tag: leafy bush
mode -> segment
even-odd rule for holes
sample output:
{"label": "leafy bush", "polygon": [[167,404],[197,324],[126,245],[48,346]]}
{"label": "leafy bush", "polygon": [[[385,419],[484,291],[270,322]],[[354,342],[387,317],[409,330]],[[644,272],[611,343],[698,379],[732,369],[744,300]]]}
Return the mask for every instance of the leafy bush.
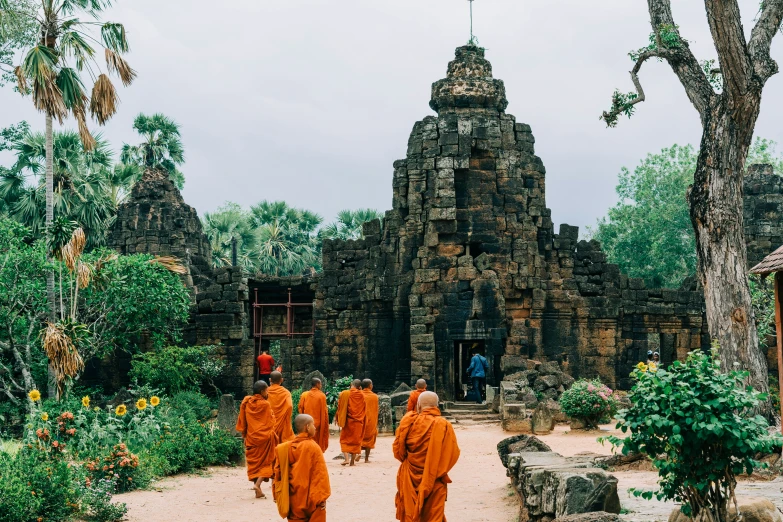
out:
{"label": "leafy bush", "polygon": [[123,492],[145,487],[149,482],[149,477],[145,476],[143,480],[139,480],[141,474],[137,473],[139,464],[139,458],[128,450],[126,444],[119,444],[114,446],[108,454],[102,458],[89,459],[85,464],[85,468],[91,474],[91,478],[97,482],[101,480],[113,481],[117,491]]}
{"label": "leafy bush", "polygon": [[155,459],[163,474],[168,475],[184,472],[189,472],[211,465],[223,465],[229,463],[231,459],[241,454],[243,450],[241,440],[230,433],[217,427],[214,423],[207,424],[197,421],[180,418],[180,424],[173,424],[161,435],[160,440],[148,451]]}
{"label": "leafy bush", "polygon": [[187,391],[174,394],[166,402],[161,412],[166,415],[171,412],[188,420],[199,421],[206,421],[211,417],[214,406],[213,401],[205,395],[197,392]]}
{"label": "leafy bush", "polygon": [[[298,408],[301,396],[303,392],[301,388],[296,388],[291,392],[293,405],[292,416],[292,427],[293,425],[293,421],[298,414]],[[294,427],[294,432],[296,432],[295,425]]]}
{"label": "leafy bush", "polygon": [[162,390],[169,394],[173,394],[183,391],[197,391],[205,384],[212,385],[213,379],[220,375],[224,368],[224,364],[215,357],[216,346],[206,346],[182,347],[170,346],[158,350],[140,354],[136,354],[133,358],[129,375],[138,384],[145,385]]}
{"label": "leafy bush", "polygon": [[326,396],[329,415],[329,419],[333,418],[337,411],[337,407],[340,393],[345,390],[349,389],[354,376],[348,376],[340,378],[334,380],[332,384],[324,383],[323,390]]}
{"label": "leafy bush", "polygon": [[112,504],[111,493],[114,487],[112,482],[91,483],[80,467],[74,466],[62,459],[52,459],[49,453],[26,447],[14,454],[0,452],[0,522],[28,522],[32,520],[69,520],[74,518],[95,521],[111,521],[120,520],[127,510],[124,504]]}
{"label": "leafy bush", "polygon": [[579,380],[563,393],[559,401],[563,412],[570,417],[580,420],[589,428],[596,428],[602,420],[610,419],[617,413],[618,401],[613,391],[598,380]]}
{"label": "leafy bush", "polygon": [[654,495],[659,498],[683,503],[682,512],[693,518],[706,511],[713,520],[728,520],[729,505],[735,498],[736,475],[745,472],[750,473],[760,464],[754,460],[755,454],[769,452],[778,441],[769,434],[766,419],[752,412],[766,396],[743,384],[749,373],[734,371],[722,374],[717,356],[717,349],[713,348],[712,355],[701,352],[691,352],[684,363],[676,361],[667,368],[651,372],[642,362],[632,374],[636,382],[629,396],[635,407],[620,412],[617,428],[630,435],[625,438],[607,437],[614,446],[621,446],[623,454],[640,453],[650,456],[659,472],[659,491],[634,491],[634,495],[649,499]]}

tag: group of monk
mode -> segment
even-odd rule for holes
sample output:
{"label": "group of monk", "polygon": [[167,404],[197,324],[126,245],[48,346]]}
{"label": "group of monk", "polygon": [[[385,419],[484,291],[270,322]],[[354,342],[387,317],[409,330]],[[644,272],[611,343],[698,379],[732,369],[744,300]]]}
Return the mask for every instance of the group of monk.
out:
{"label": "group of monk", "polygon": [[[280,516],[291,522],[322,522],[326,520],[326,502],[331,493],[328,471],[323,454],[329,444],[329,418],[327,402],[320,379],[312,378],[310,390],[302,393],[292,428],[293,401],[290,392],[284,388],[282,373],[275,371],[270,374],[270,385],[261,379],[254,384],[253,395],[245,397],[241,405],[236,428],[244,438],[248,478],[253,484],[256,498],[267,498],[262,489],[262,483],[272,481],[272,491]],[[456,462],[460,453],[453,428],[440,414],[438,395],[426,390],[426,382],[419,379],[408,403],[408,411],[399,423],[393,446],[394,457],[401,462],[397,476],[396,518],[403,522],[446,522],[444,513],[449,472]],[[366,463],[370,463],[370,452],[374,449],[378,431],[379,401],[370,379],[352,381],[350,389],[340,393],[335,421],[340,428],[340,444],[345,466],[353,466],[360,461],[362,449]]]}

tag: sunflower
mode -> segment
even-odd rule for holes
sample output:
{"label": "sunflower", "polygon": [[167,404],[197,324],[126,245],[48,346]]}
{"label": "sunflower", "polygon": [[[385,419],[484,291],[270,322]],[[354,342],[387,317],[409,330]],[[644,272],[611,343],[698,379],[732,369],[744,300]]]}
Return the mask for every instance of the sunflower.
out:
{"label": "sunflower", "polygon": [[84,408],[89,408],[90,404],[90,397],[88,396],[84,396],[81,400],[81,402]]}
{"label": "sunflower", "polygon": [[96,412],[100,412],[101,410],[102,409],[101,408],[97,407],[97,406],[92,409]]}
{"label": "sunflower", "polygon": [[48,413],[44,412],[43,414],[42,412],[41,419],[43,421],[48,421],[49,418]]}
{"label": "sunflower", "polygon": [[28,397],[34,402],[36,402],[40,400],[41,399],[41,395],[39,391],[37,389],[33,389],[28,393]]}
{"label": "sunflower", "polygon": [[145,398],[141,398],[136,401],[136,406],[137,410],[142,411],[146,409],[147,407],[147,402]]}
{"label": "sunflower", "polygon": [[124,416],[127,412],[127,407],[123,404],[121,404],[117,406],[115,410],[115,414],[118,416]]}
{"label": "sunflower", "polygon": [[647,372],[648,368],[648,366],[643,362],[639,362],[636,367],[637,369],[643,373]]}
{"label": "sunflower", "polygon": [[150,405],[154,407],[157,407],[160,403],[160,398],[156,396],[151,396],[150,399]]}

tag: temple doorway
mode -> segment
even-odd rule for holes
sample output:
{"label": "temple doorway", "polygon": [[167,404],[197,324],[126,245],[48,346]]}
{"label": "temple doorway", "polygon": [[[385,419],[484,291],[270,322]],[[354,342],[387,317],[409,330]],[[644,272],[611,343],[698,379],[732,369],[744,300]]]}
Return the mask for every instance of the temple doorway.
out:
{"label": "temple doorway", "polygon": [[455,401],[464,401],[472,383],[470,378],[467,374],[467,369],[470,365],[470,361],[474,353],[478,352],[482,355],[486,356],[485,340],[459,340],[454,342],[454,357],[453,361],[454,367],[454,376],[453,380],[454,384],[454,397]]}

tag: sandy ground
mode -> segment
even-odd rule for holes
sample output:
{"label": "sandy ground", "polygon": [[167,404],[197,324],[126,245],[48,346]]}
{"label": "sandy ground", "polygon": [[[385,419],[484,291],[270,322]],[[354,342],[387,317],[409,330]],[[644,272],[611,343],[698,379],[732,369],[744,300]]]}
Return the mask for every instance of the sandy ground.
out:
{"label": "sandy ground", "polygon": [[[139,491],[116,496],[115,500],[128,504],[130,521],[232,521],[280,521],[275,505],[271,500],[255,499],[243,468],[212,468],[204,476],[178,476],[160,481],[154,491]],[[450,485],[446,513],[449,522],[515,522],[518,514],[517,503],[496,452],[496,444],[508,435],[497,426],[455,427],[462,455],[450,476],[453,481]],[[339,452],[339,439],[333,436],[325,456],[329,470],[332,494],[327,504],[327,519],[337,521],[356,520],[390,522],[395,520],[396,475],[399,464],[392,455],[392,437],[379,437],[369,464],[360,464],[352,468],[342,467],[339,461],[332,460]],[[263,490],[271,497],[268,483]]]}
{"label": "sandy ground", "polygon": [[[212,468],[202,475],[180,476],[159,481],[156,490],[135,492],[116,496],[117,500],[129,506],[129,520],[133,522],[186,520],[195,522],[220,521],[280,521],[274,503],[254,498],[243,468]],[[450,485],[446,513],[449,522],[517,522],[518,504],[496,452],[496,443],[510,435],[495,425],[455,426],[461,451],[461,458],[450,475],[454,483]],[[394,498],[396,490],[395,481],[398,464],[391,452],[392,437],[379,438],[370,464],[360,464],[349,470],[333,459],[339,452],[339,439],[333,435],[326,456],[333,494],[327,504],[328,519],[336,521],[365,520],[383,522],[395,520]],[[612,473],[619,479],[619,496],[624,509],[622,518],[629,522],[651,522],[666,521],[675,504],[634,498],[629,492],[630,488],[655,489],[657,478],[656,472],[626,471]],[[597,443],[597,437],[615,433],[610,426],[603,426],[601,432],[569,431],[568,426],[558,426],[551,435],[540,437],[556,452],[568,457],[585,452],[611,455],[611,446]],[[770,482],[741,482],[738,489],[739,496],[768,498],[783,510],[783,478]],[[269,486],[265,484],[265,491],[269,494]]]}

